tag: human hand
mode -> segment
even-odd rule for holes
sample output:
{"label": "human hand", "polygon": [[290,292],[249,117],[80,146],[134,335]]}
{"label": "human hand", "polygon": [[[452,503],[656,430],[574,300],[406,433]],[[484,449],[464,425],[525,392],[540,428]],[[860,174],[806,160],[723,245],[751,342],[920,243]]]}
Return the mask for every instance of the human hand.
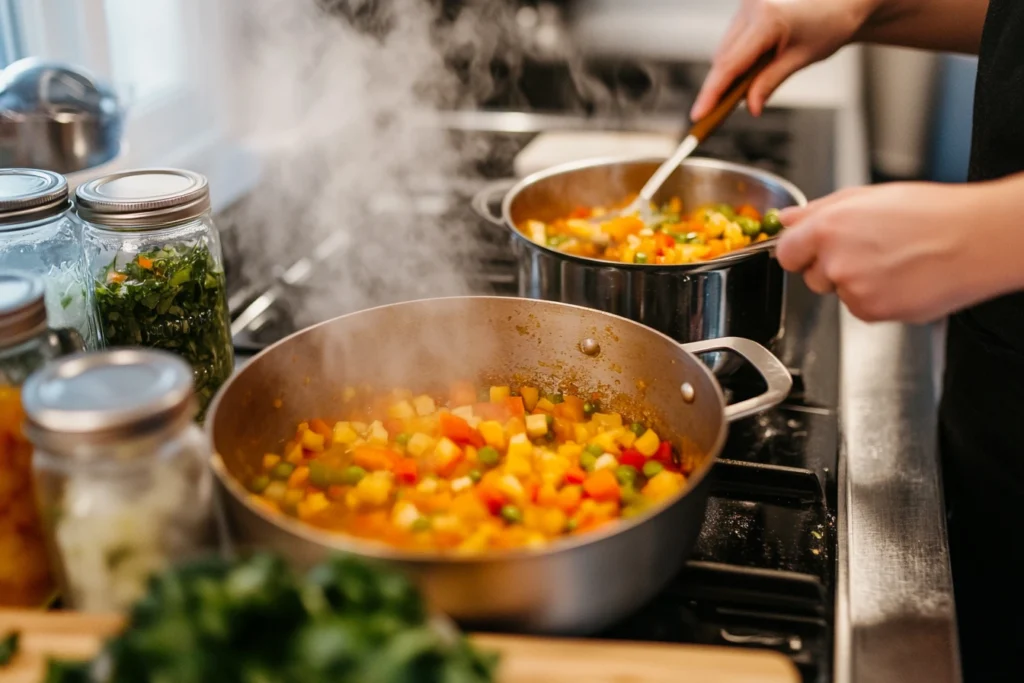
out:
{"label": "human hand", "polygon": [[934,321],[956,310],[1022,286],[1020,273],[1024,271],[1024,240],[1012,214],[1015,203],[1007,200],[1021,192],[1020,180],[1015,187],[993,183],[955,186],[926,183],[895,183],[840,191],[802,207],[787,208],[779,216],[784,228],[775,252],[784,269],[802,273],[809,289],[822,294],[835,291],[854,315],[866,321],[895,320],[918,323]]}
{"label": "human hand", "polygon": [[775,59],[754,81],[747,96],[748,110],[759,116],[768,97],[786,78],[805,66],[828,57],[850,40],[882,0],[743,0],[741,8],[726,33],[713,59],[712,67],[691,110],[691,119],[695,121],[709,113],[727,88],[762,55],[774,47],[776,51]]}

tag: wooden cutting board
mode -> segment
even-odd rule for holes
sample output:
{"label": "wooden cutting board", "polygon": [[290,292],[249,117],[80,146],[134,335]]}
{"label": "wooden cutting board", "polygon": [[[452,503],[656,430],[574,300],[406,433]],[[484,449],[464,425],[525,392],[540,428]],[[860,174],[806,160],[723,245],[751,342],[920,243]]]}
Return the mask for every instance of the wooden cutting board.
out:
{"label": "wooden cutting board", "polygon": [[[498,677],[501,683],[548,683],[578,681],[590,683],[664,683],[690,680],[705,683],[800,683],[800,677],[793,664],[782,655],[774,652],[686,645],[674,645],[489,635],[475,635],[472,639],[479,645],[503,653]],[[41,683],[46,657],[87,658],[95,654],[104,638],[114,634],[122,623],[119,617],[86,615],[71,613],[48,613],[0,610],[0,638],[12,630],[21,631],[20,652],[8,667],[0,669],[0,680],[4,683]]]}

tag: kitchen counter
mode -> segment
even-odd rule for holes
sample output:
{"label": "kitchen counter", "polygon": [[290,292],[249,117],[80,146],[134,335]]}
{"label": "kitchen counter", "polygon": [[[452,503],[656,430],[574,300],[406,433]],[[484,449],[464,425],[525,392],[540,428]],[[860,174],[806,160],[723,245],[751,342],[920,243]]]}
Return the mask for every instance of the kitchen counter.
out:
{"label": "kitchen counter", "polygon": [[839,474],[839,556],[837,598],[836,682],[959,683],[960,677],[954,606],[936,436],[936,418],[941,350],[936,327],[893,324],[867,325],[843,310],[841,320],[842,365],[840,398],[844,453]]}

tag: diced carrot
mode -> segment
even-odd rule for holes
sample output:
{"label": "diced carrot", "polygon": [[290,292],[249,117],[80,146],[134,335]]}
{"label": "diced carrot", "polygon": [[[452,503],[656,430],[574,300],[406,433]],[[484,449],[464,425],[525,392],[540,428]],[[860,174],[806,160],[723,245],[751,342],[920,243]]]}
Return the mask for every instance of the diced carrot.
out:
{"label": "diced carrot", "polygon": [[294,469],[290,475],[287,483],[290,488],[300,488],[305,484],[309,476],[309,467],[304,465]]}
{"label": "diced carrot", "polygon": [[535,482],[530,482],[525,485],[526,499],[532,502],[537,502],[540,488],[539,484]]}
{"label": "diced carrot", "polygon": [[515,397],[510,397],[505,400],[505,404],[511,416],[516,417],[525,417],[525,407],[523,399],[521,396],[513,396]]}
{"label": "diced carrot", "polygon": [[507,422],[505,428],[506,433],[510,438],[518,434],[526,433],[526,428],[524,420],[516,417],[512,417]]}
{"label": "diced carrot", "polygon": [[389,418],[382,423],[389,435],[394,436],[405,431],[405,426],[401,420]]}
{"label": "diced carrot", "polygon": [[602,469],[595,472],[588,477],[583,485],[585,492],[592,498],[598,501],[618,501],[621,493],[620,487],[613,473],[608,469]]}
{"label": "diced carrot", "polygon": [[727,252],[727,248],[725,242],[719,239],[713,239],[708,242],[709,250],[707,256],[708,259],[717,257]]}
{"label": "diced carrot", "polygon": [[450,393],[451,402],[453,406],[458,406],[471,404],[475,402],[477,398],[477,393],[473,385],[468,382],[458,382],[452,385]]}
{"label": "diced carrot", "polygon": [[404,458],[394,463],[392,470],[399,482],[410,484],[415,483],[418,478],[418,465],[417,461],[411,458]]}
{"label": "diced carrot", "polygon": [[448,413],[441,413],[439,419],[441,434],[447,437],[456,443],[462,445],[469,444],[477,448],[484,446],[486,442],[480,432],[469,425],[467,421],[455,415]]}
{"label": "diced carrot", "polygon": [[579,506],[582,500],[582,490],[580,486],[566,486],[559,491],[558,496],[558,507],[568,514],[572,514]]}
{"label": "diced carrot", "polygon": [[333,430],[324,420],[318,418],[312,420],[309,425],[310,430],[328,439],[332,436]]}
{"label": "diced carrot", "polygon": [[127,276],[122,273],[112,271],[108,273],[106,279],[107,283],[122,283],[127,280]]}
{"label": "diced carrot", "polygon": [[447,512],[451,507],[453,500],[452,494],[448,491],[444,491],[427,497],[423,502],[423,511],[433,514]]}
{"label": "diced carrot", "polygon": [[569,420],[561,418],[554,418],[553,430],[557,439],[563,442],[573,440],[575,436],[575,423]]}
{"label": "diced carrot", "polygon": [[561,418],[575,422],[581,422],[585,419],[584,404],[583,400],[578,397],[570,395],[565,395],[563,402],[555,404],[553,413],[556,418]]}
{"label": "diced carrot", "polygon": [[675,240],[669,235],[663,232],[659,232],[654,235],[654,240],[656,245],[659,250],[664,250],[673,248],[675,245]]}
{"label": "diced carrot", "polygon": [[145,256],[139,255],[137,259],[138,265],[142,268],[148,270],[152,269],[153,265],[153,261]]}
{"label": "diced carrot", "polygon": [[748,203],[737,208],[736,212],[738,215],[760,221],[762,217],[759,211]]}
{"label": "diced carrot", "polygon": [[582,484],[586,479],[586,472],[581,468],[577,466],[572,466],[566,471],[565,478],[566,482],[573,484]]}
{"label": "diced carrot", "polygon": [[556,507],[558,504],[558,491],[552,484],[545,484],[539,488],[536,498],[536,501],[538,505],[549,508]]}
{"label": "diced carrot", "polygon": [[339,485],[330,485],[327,490],[327,495],[329,499],[334,500],[339,500],[343,498],[348,490],[347,487]]}
{"label": "diced carrot", "polygon": [[364,446],[355,447],[353,454],[353,463],[367,470],[389,470],[395,461],[399,459],[399,455],[389,449],[373,446]]}

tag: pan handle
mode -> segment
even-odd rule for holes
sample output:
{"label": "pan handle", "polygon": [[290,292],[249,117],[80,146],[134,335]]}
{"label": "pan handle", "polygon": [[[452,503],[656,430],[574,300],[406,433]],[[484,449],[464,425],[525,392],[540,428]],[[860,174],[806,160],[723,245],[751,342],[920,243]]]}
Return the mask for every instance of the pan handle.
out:
{"label": "pan handle", "polygon": [[756,369],[767,384],[767,390],[759,395],[725,407],[724,414],[726,421],[730,422],[753,415],[780,404],[789,394],[792,388],[792,378],[786,366],[773,354],[763,346],[751,340],[737,337],[725,337],[682,344],[683,349],[693,354],[722,350],[731,351],[740,355]]}
{"label": "pan handle", "polygon": [[504,224],[504,219],[501,213],[495,214],[493,208],[499,198],[505,195],[519,182],[515,179],[505,179],[489,183],[474,195],[471,201],[472,208],[479,216],[489,222],[500,226]]}

